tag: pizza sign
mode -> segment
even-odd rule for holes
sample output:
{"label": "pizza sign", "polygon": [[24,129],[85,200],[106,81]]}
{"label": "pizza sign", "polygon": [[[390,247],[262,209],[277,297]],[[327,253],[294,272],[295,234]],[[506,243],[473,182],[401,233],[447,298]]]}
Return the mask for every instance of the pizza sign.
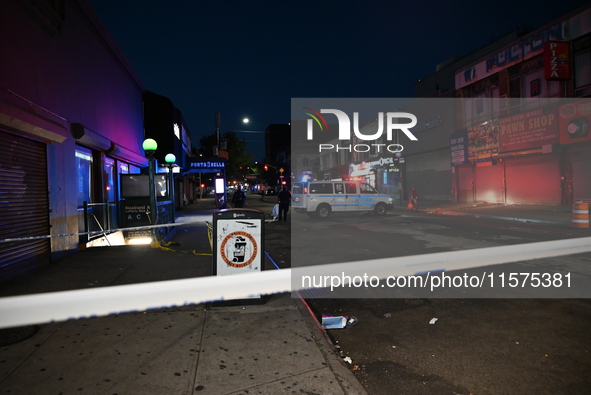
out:
{"label": "pizza sign", "polygon": [[566,80],[570,79],[569,49],[569,45],[567,42],[553,41],[545,42],[544,49],[544,58],[545,78],[548,80]]}

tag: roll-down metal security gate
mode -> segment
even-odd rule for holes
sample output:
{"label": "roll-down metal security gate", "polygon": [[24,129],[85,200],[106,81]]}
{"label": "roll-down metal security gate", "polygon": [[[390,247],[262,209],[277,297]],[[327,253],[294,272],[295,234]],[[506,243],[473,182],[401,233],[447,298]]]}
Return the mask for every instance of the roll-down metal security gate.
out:
{"label": "roll-down metal security gate", "polygon": [[507,204],[537,204],[560,205],[562,200],[561,179],[559,156],[554,154],[546,154],[520,158],[507,158],[505,162],[507,199]]}
{"label": "roll-down metal security gate", "polygon": [[[2,153],[0,157],[0,240],[23,237],[49,235],[49,212],[46,145],[42,143],[22,137],[0,131],[0,139],[2,143]],[[9,280],[23,274],[34,270],[50,262],[51,243],[48,238],[24,241],[6,242],[0,242],[0,282]]]}

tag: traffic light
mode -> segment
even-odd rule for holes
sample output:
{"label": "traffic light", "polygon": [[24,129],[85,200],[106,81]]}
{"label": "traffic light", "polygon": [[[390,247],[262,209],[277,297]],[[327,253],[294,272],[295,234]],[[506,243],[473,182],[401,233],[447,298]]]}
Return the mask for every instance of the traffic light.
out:
{"label": "traffic light", "polygon": [[264,170],[267,171],[268,170],[268,166],[266,165],[264,165]]}

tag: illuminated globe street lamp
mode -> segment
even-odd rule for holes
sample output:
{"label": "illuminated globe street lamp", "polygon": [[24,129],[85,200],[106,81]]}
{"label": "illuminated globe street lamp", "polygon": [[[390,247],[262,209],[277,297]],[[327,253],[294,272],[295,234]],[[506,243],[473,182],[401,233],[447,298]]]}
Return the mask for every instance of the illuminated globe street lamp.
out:
{"label": "illuminated globe street lamp", "polygon": [[[149,218],[152,225],[155,225],[156,212],[155,181],[154,183],[155,171],[155,163],[154,154],[157,148],[157,142],[152,139],[147,139],[143,141],[142,147],[144,150],[149,161],[149,189],[150,209]],[[154,230],[152,230],[152,234],[154,237]]]}
{"label": "illuminated globe street lamp", "polygon": [[165,156],[165,161],[169,170],[168,174],[169,176],[170,199],[172,203],[172,223],[176,222],[175,221],[175,203],[174,184],[174,180],[173,169],[176,158],[174,154],[170,153]]}

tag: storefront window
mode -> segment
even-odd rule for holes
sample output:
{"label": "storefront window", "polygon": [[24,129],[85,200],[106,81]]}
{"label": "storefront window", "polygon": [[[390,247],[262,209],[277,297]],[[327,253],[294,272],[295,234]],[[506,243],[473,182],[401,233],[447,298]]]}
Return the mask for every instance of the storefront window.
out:
{"label": "storefront window", "polygon": [[78,175],[77,198],[77,202],[78,206],[82,206],[86,200],[86,202],[92,202],[91,195],[92,197],[92,165],[93,159],[91,150],[77,146],[75,153],[76,159],[76,166]]}
{"label": "storefront window", "polygon": [[119,174],[129,174],[129,165],[125,163],[119,162]]}
{"label": "storefront window", "polygon": [[123,174],[140,174],[142,170],[138,167],[127,163],[122,162],[118,162],[118,174],[115,175],[117,185],[119,185],[120,179],[120,175]]}
{"label": "storefront window", "polygon": [[107,199],[107,202],[112,202],[116,200],[116,175],[115,171],[116,169],[114,160],[110,158],[105,158],[104,170],[105,174],[105,195]]}
{"label": "storefront window", "polygon": [[589,34],[584,37],[574,42],[573,46],[574,52],[574,77],[576,93],[577,96],[582,96],[591,93],[591,34]]}

